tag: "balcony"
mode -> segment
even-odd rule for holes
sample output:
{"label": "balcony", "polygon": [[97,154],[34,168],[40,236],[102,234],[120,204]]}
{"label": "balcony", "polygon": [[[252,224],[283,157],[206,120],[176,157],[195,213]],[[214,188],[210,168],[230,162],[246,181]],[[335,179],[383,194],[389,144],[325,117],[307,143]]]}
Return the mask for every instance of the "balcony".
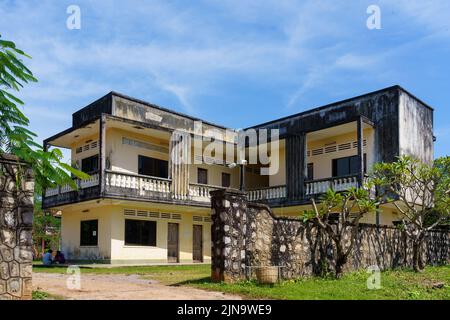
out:
{"label": "balcony", "polygon": [[[344,176],[305,181],[305,192],[303,200],[307,201],[313,197],[317,197],[324,193],[329,189],[339,192],[345,191],[353,187],[358,188],[359,184],[358,175],[347,175],[349,176]],[[282,185],[282,186],[267,187],[263,188],[248,190],[248,197],[249,201],[274,202],[282,202],[281,200],[286,198],[287,196],[286,186]],[[376,190],[373,185],[370,190],[370,196],[375,198]],[[368,176],[364,175],[364,183],[367,182]]]}
{"label": "balcony", "polygon": [[[190,183],[188,189],[188,195],[174,193],[171,189],[172,185],[171,179],[169,179],[104,170],[104,197],[146,201],[157,201],[175,203],[198,204],[202,206],[210,206],[210,191],[222,188],[218,186]],[[43,207],[47,208],[77,202],[89,200],[101,197],[100,178],[98,173],[94,173],[88,180],[75,180],[79,190],[75,190],[68,185],[47,189],[43,201]]]}

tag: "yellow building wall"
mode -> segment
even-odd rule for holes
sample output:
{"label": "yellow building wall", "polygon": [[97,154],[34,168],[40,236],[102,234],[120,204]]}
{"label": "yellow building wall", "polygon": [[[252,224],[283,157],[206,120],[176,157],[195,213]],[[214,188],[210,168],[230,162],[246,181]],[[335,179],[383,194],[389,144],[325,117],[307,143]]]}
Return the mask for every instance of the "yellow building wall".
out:
{"label": "yellow building wall", "polygon": [[[110,167],[112,171],[115,171],[133,174],[138,174],[138,155],[169,161],[169,156],[168,152],[169,148],[169,142],[146,135],[140,135],[132,132],[114,128],[112,128],[106,131],[106,155],[110,162]],[[122,137],[148,143],[167,148],[167,152],[165,153],[125,144],[122,143]]]}
{"label": "yellow building wall", "polygon": [[[81,169],[81,160],[97,154],[99,153],[98,141],[99,139],[98,135],[92,135],[77,141],[74,141],[71,146],[71,158],[72,164],[76,166],[79,169]],[[88,150],[84,150],[80,153],[76,153],[76,149],[80,147],[84,148],[86,145],[90,145]],[[97,142],[97,146],[94,148],[92,148],[92,144],[93,142]]]}
{"label": "yellow building wall", "polygon": [[[87,213],[77,209],[63,210],[62,217],[62,249],[68,259],[83,260],[105,260],[112,263],[167,263],[167,231],[169,222],[179,224],[179,259],[181,263],[188,263],[193,262],[192,250],[193,246],[193,225],[203,225],[203,254],[204,262],[209,262],[211,258],[211,223],[203,221],[193,221],[193,216],[210,217],[210,209],[178,206],[173,206],[169,209],[163,205],[153,204],[139,206],[122,204],[121,205],[99,206],[90,209]],[[157,241],[155,247],[143,246],[131,246],[125,245],[125,219],[132,219],[152,221],[157,221]],[[95,220],[98,219],[99,230],[98,235],[98,247],[80,247],[80,224],[82,220]],[[176,213],[181,214],[181,220],[156,218],[129,217],[124,215],[124,209],[144,210],[153,212]]]}
{"label": "yellow building wall", "polygon": [[[85,260],[108,260],[111,256],[111,215],[110,213],[113,207],[106,206],[93,209],[88,209],[68,211],[64,210],[61,219],[61,228],[62,250],[68,259]],[[80,246],[80,223],[85,220],[98,220],[98,246]]]}
{"label": "yellow building wall", "polygon": [[286,183],[286,171],[285,144],[285,140],[281,140],[280,143],[279,153],[278,160],[278,169],[277,173],[269,176],[269,186],[276,186],[285,185]]}
{"label": "yellow building wall", "polygon": [[[351,149],[321,154],[314,156],[311,154],[307,159],[307,163],[313,163],[314,169],[314,180],[332,177],[332,160],[339,158],[357,155],[357,148],[349,148]],[[320,148],[324,148],[327,144],[334,145],[350,142],[352,143],[357,140],[356,132],[354,132],[331,137],[324,139],[307,142],[308,150],[309,151]],[[363,135],[367,143],[363,150],[367,155],[367,165],[369,170],[374,161],[374,154],[373,149],[374,145],[373,132],[373,128],[367,128],[363,130]],[[330,144],[334,142],[336,144]]]}
{"label": "yellow building wall", "polygon": [[190,183],[197,183],[198,179],[197,175],[198,172],[198,168],[208,169],[208,184],[215,186],[222,186],[222,173],[230,173],[230,180],[231,188],[239,188],[239,173],[238,169],[231,169],[226,166],[222,165],[214,164],[209,165],[207,164],[193,164],[189,166]]}

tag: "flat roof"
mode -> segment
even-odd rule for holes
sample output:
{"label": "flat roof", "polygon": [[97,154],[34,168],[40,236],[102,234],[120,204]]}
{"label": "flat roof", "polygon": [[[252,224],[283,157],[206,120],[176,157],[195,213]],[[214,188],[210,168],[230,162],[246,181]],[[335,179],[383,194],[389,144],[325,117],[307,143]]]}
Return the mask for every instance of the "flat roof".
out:
{"label": "flat roof", "polygon": [[[278,122],[288,120],[294,118],[303,116],[325,109],[342,104],[343,104],[367,97],[387,91],[394,90],[399,90],[407,94],[419,102],[424,106],[432,110],[434,110],[431,106],[421,100],[399,85],[395,85],[360,95],[321,106],[310,109],[297,113],[259,124],[258,124],[245,128],[246,129],[254,128],[269,125]],[[78,113],[94,104],[94,103],[103,99],[109,96],[114,96],[125,99],[151,107],[196,121],[201,121],[206,124],[222,129],[227,129],[232,130],[232,129],[224,126],[179,112],[139,99],[114,91],[112,91],[107,94],[75,112],[74,114]],[[44,140],[44,142],[48,142],[54,139],[70,132],[77,128],[71,127]]]}
{"label": "flat roof", "polygon": [[396,89],[402,91],[410,96],[419,102],[426,107],[434,111],[434,109],[429,105],[421,100],[399,85],[392,86],[381,89],[367,93],[357,96],[334,102],[321,106],[306,110],[298,113],[272,120],[246,128],[247,129],[263,126],[282,121],[302,116],[319,111],[325,109],[338,105],[350,102],[356,100],[364,98],[369,96]]}

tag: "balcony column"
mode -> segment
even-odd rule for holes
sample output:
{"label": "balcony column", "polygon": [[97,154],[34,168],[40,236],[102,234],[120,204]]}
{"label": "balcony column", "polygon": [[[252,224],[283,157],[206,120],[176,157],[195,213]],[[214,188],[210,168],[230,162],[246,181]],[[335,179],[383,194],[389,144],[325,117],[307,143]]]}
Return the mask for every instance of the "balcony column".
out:
{"label": "balcony column", "polygon": [[357,144],[358,166],[358,186],[361,187],[363,183],[364,175],[364,160],[363,141],[364,140],[363,133],[363,120],[361,116],[357,118]]}
{"label": "balcony column", "polygon": [[105,171],[106,167],[106,115],[102,113],[99,120],[99,176],[100,194],[102,197],[105,193],[106,177]]}
{"label": "balcony column", "polygon": [[174,131],[171,137],[169,151],[170,163],[169,161],[170,169],[169,177],[171,178],[171,191],[175,199],[179,199],[184,200],[188,198],[189,194],[189,165],[191,157],[191,139],[189,133],[180,132]]}
{"label": "balcony column", "polygon": [[286,138],[286,178],[287,198],[290,200],[299,200],[305,197],[305,180],[307,169],[307,165],[306,152],[307,148],[306,139],[306,133],[302,132],[303,133],[293,134]]}

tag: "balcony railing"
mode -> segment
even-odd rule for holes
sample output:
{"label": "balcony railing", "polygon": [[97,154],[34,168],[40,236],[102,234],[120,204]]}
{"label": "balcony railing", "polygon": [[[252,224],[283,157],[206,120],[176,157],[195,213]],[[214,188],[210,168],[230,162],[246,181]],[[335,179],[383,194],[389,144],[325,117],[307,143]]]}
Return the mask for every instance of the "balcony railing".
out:
{"label": "balcony railing", "polygon": [[[104,186],[104,191],[106,195],[120,198],[126,198],[150,200],[162,200],[189,201],[206,204],[210,202],[210,191],[223,188],[218,186],[193,183],[189,183],[188,195],[178,195],[172,192],[172,181],[166,178],[154,177],[129,173],[110,171],[105,169]],[[71,187],[67,185],[46,190],[44,201],[48,199],[49,206],[70,202],[81,201],[84,199],[91,199],[100,196],[100,188],[99,173],[91,174],[90,179],[82,180],[77,180],[78,189],[78,193],[69,193],[75,191]],[[330,188],[336,191],[344,191],[350,188],[358,186],[358,175],[349,175],[351,176],[338,177],[308,181],[305,182],[305,199],[317,195],[324,193]],[[286,185],[278,185],[280,186],[267,187],[258,189],[248,190],[247,194],[249,201],[268,201],[285,198],[287,197]]]}
{"label": "balcony railing", "polygon": [[[100,185],[99,184],[99,173],[95,173],[90,175],[91,176],[87,179],[82,179],[84,180],[76,179],[75,181],[78,187],[78,189],[85,189],[91,187]],[[70,192],[75,191],[70,185],[62,185],[64,186],[59,186],[54,188],[50,188],[46,189],[45,194],[46,197],[49,197]]]}
{"label": "balcony railing", "polygon": [[106,170],[105,173],[105,193],[117,196],[152,199],[171,199],[171,180],[164,178],[147,176],[128,173],[110,171]]}
{"label": "balcony railing", "polygon": [[[358,175],[349,175],[351,176],[336,177],[317,180],[307,181],[305,183],[305,198],[324,193],[330,188],[336,191],[344,191],[352,187],[358,187]],[[286,186],[282,185],[280,186],[268,187],[264,188],[251,190],[247,191],[249,201],[262,201],[278,199],[285,198],[287,194],[286,193]]]}
{"label": "balcony railing", "polygon": [[217,189],[221,189],[224,187],[208,185],[191,183],[189,186],[189,199],[193,201],[204,202],[210,202],[211,197],[210,196],[210,191],[217,190]]}
{"label": "balcony railing", "polygon": [[[105,170],[104,189],[106,195],[117,197],[151,200],[178,200],[208,203],[210,202],[210,191],[222,188],[218,186],[190,183],[187,195],[178,195],[172,192],[171,187],[172,182],[171,179],[141,175],[128,173]],[[66,185],[46,190],[45,197],[47,200],[52,199],[51,203],[70,202],[70,199],[77,199],[76,193],[72,195],[68,192],[77,191]],[[76,180],[77,185],[80,192],[91,187],[99,186],[99,174],[95,173],[88,180]],[[99,195],[99,189],[96,194],[89,195],[94,197]]]}
{"label": "balcony railing", "polygon": [[286,186],[282,185],[278,186],[276,186],[258,189],[250,190],[247,191],[248,200],[251,201],[270,200],[275,199],[282,198],[286,197]]}
{"label": "balcony railing", "polygon": [[329,189],[336,191],[344,191],[352,187],[358,187],[358,175],[351,175],[349,176],[337,177],[315,180],[305,182],[305,196],[311,196],[324,193]]}

